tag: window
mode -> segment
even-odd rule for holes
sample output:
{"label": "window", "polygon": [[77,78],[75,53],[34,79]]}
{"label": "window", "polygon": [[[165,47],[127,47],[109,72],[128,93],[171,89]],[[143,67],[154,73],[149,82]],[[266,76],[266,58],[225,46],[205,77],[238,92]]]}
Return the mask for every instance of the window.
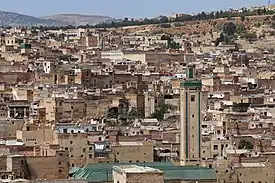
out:
{"label": "window", "polygon": [[93,155],[91,154],[89,154],[89,158],[92,159],[93,157]]}
{"label": "window", "polygon": [[218,145],[214,145],[213,147],[215,151],[216,150],[218,149]]}
{"label": "window", "polygon": [[195,102],[195,95],[191,95],[191,102]]}
{"label": "window", "polygon": [[70,144],[73,144],[73,141],[70,141]]}
{"label": "window", "polygon": [[65,150],[68,150],[68,147],[65,147]]}
{"label": "window", "polygon": [[129,163],[132,163],[132,160],[129,160]]}
{"label": "window", "polygon": [[73,158],[73,155],[71,155],[71,158]]}
{"label": "window", "polygon": [[72,167],[74,167],[74,163],[72,163]]}
{"label": "window", "polygon": [[85,147],[84,149],[83,147],[83,153],[87,152],[86,151]]}
{"label": "window", "polygon": [[89,150],[92,150],[92,147],[89,147]]}
{"label": "window", "polygon": [[194,114],[192,114],[192,118],[194,118]]}

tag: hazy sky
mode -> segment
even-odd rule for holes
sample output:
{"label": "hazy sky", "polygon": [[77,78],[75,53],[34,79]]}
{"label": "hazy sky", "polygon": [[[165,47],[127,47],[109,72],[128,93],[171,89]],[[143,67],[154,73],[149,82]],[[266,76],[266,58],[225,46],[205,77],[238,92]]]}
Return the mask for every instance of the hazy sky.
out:
{"label": "hazy sky", "polygon": [[83,14],[106,15],[111,16],[115,18],[132,17],[138,18],[141,17],[152,17],[160,15],[171,15],[172,12],[193,13],[193,12],[208,11],[236,7],[240,7],[254,5],[259,5],[268,4],[268,0],[1,0],[1,4],[0,9],[6,11],[10,11],[29,15],[38,16],[43,16],[62,13],[76,13]]}

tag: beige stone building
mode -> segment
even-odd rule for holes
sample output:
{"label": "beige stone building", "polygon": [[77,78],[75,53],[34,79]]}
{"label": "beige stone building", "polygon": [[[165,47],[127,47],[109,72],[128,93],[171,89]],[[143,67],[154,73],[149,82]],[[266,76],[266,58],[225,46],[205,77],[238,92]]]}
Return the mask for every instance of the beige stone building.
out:
{"label": "beige stone building", "polygon": [[55,101],[56,105],[55,112],[55,120],[58,121],[62,119],[84,119],[86,115],[86,104],[85,100],[77,99],[72,99],[56,98]]}
{"label": "beige stone building", "polygon": [[47,97],[49,98],[44,98],[41,100],[40,100],[39,104],[40,108],[44,108],[45,110],[45,117],[46,121],[52,122],[50,121],[55,121],[55,110],[56,106],[55,99],[51,97]]}
{"label": "beige stone building", "polygon": [[12,179],[25,179],[34,180],[41,179],[46,180],[63,179],[67,179],[69,171],[68,160],[68,156],[67,152],[63,151],[57,151],[56,156],[50,156],[46,157],[42,156],[34,156],[28,157],[20,155],[6,156],[0,156],[0,179],[7,179],[12,177]]}
{"label": "beige stone building", "polygon": [[217,169],[218,182],[221,183],[225,182],[232,183],[258,183],[262,182],[267,183],[273,183],[274,181],[275,174],[274,173],[274,168],[270,162],[254,161],[252,157],[252,159],[242,162],[238,162],[240,163],[230,165],[227,160],[221,160],[224,162],[228,162],[224,164],[219,161],[218,160],[219,165]]}
{"label": "beige stone building", "polygon": [[111,148],[115,158],[116,163],[117,162],[142,162],[153,162],[154,160],[153,150],[153,146],[152,142],[121,142],[114,144]]}
{"label": "beige stone building", "polygon": [[8,46],[14,46],[18,45],[17,41],[15,36],[5,36],[5,45]]}
{"label": "beige stone building", "polygon": [[70,167],[78,166],[81,167],[93,161],[94,155],[94,147],[92,144],[88,143],[88,134],[86,133],[73,133],[67,132],[69,133],[55,133],[54,135],[53,144],[59,144],[61,148],[69,152],[69,159]]}
{"label": "beige stone building", "polygon": [[117,166],[113,167],[113,182],[116,183],[138,183],[164,183],[164,173],[161,171],[160,170],[148,167],[144,167],[133,165],[129,165],[127,166]]}
{"label": "beige stone building", "polygon": [[25,124],[25,125],[22,130],[18,130],[16,134],[16,138],[19,140],[20,140],[25,143],[26,146],[36,146],[41,144],[42,143],[52,143],[53,141],[53,130],[48,128],[44,128],[40,129],[37,128],[36,124]]}

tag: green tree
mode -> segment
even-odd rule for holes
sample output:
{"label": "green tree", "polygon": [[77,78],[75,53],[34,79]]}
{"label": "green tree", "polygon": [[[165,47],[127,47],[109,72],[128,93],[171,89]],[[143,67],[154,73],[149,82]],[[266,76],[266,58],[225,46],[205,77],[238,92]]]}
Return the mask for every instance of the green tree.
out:
{"label": "green tree", "polygon": [[271,26],[274,30],[275,28],[275,15],[273,15],[271,19]]}
{"label": "green tree", "polygon": [[165,104],[161,104],[161,105],[157,107],[152,115],[153,118],[157,118],[160,122],[161,121],[164,119],[164,114],[172,107],[169,105]]}
{"label": "green tree", "polygon": [[245,19],[245,15],[242,15],[240,16],[242,23]]}
{"label": "green tree", "polygon": [[253,145],[250,141],[243,139],[242,138],[239,144],[238,149],[246,149],[250,150],[253,149]]}
{"label": "green tree", "polygon": [[236,33],[241,34],[245,33],[247,30],[245,26],[243,25],[245,24],[238,24],[236,29]]}
{"label": "green tree", "polygon": [[164,23],[159,25],[161,26],[159,27],[164,28],[171,28],[171,24]]}
{"label": "green tree", "polygon": [[270,36],[274,36],[275,35],[275,31],[271,31],[269,32]]}
{"label": "green tree", "polygon": [[248,32],[250,33],[246,33],[242,35],[241,34],[241,38],[248,39],[246,40],[252,41],[256,39],[257,39],[257,34],[255,33]]}
{"label": "green tree", "polygon": [[140,117],[140,116],[139,112],[135,109],[131,109],[128,113],[128,116],[135,117]]}
{"label": "green tree", "polygon": [[181,48],[180,44],[175,42],[176,41],[171,41],[173,42],[168,43],[168,48],[178,50]]}
{"label": "green tree", "polygon": [[113,107],[109,109],[108,109],[106,117],[110,119],[111,118],[116,118],[114,119],[118,118],[118,108],[117,107]]}
{"label": "green tree", "polygon": [[229,22],[225,24],[223,30],[224,33],[229,36],[232,35],[234,35],[236,32],[237,28],[236,24],[232,22]]}

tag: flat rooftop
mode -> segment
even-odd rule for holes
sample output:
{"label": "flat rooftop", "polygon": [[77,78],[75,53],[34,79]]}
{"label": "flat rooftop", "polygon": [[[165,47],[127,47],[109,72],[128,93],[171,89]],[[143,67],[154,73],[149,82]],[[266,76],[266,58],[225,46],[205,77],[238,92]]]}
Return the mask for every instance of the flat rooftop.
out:
{"label": "flat rooftop", "polygon": [[141,142],[119,142],[119,145],[122,146],[143,146],[143,143]]}
{"label": "flat rooftop", "polygon": [[257,162],[259,163],[241,163],[241,167],[254,168],[261,167],[265,167],[266,166],[265,163],[261,162]]}
{"label": "flat rooftop", "polygon": [[119,172],[130,173],[161,173],[163,172],[158,169],[153,168],[149,167],[142,166],[132,165],[126,165],[124,166],[114,166],[113,169],[116,170],[121,171]]}

